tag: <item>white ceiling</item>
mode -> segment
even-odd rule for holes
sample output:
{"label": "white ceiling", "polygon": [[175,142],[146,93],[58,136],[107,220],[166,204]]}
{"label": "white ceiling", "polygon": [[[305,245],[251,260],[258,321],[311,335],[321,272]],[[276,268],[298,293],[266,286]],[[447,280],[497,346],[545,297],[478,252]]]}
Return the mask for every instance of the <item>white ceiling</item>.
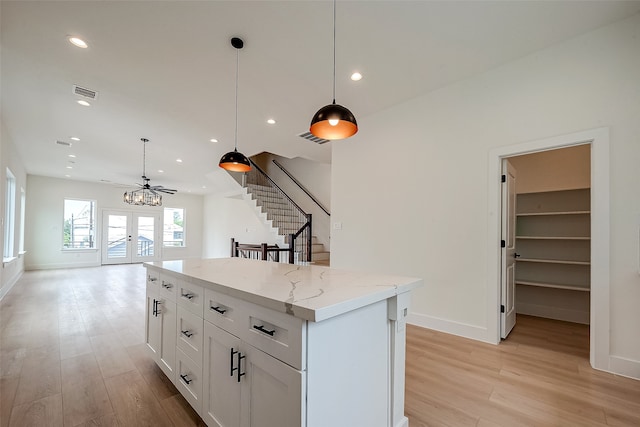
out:
{"label": "white ceiling", "polygon": [[[249,156],[265,151],[281,155],[331,162],[331,144],[318,145],[295,136],[308,130],[310,119],[318,108],[332,101],[332,1],[68,1],[1,1],[1,65],[2,121],[8,135],[16,146],[29,174],[90,181],[106,180],[127,185],[138,181],[142,171],[142,136],[151,139],[147,146],[147,172],[152,184],[176,188],[181,192],[205,193],[215,189],[220,168],[216,165],[222,154],[233,149],[236,51],[228,42],[233,35],[243,38],[246,46],[240,52],[239,117],[238,150]],[[640,11],[640,1],[337,1],[337,102],[350,108],[361,123],[369,115],[416,96],[479,73]],[[79,106],[71,89],[76,84],[100,92],[92,107]],[[86,39],[90,48],[80,50],[66,40],[71,35]],[[360,82],[352,82],[348,76],[357,69],[365,76]],[[56,145],[56,140],[73,142],[72,148]],[[276,125],[265,124],[268,117],[278,120]]]}

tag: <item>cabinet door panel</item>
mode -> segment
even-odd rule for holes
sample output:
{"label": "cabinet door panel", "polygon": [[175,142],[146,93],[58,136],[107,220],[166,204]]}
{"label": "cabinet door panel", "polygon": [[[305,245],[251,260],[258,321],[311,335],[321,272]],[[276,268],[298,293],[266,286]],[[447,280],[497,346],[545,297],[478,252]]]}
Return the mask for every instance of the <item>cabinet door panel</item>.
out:
{"label": "cabinet door panel", "polygon": [[158,305],[158,310],[161,322],[160,342],[158,352],[158,364],[168,378],[174,381],[175,377],[176,343],[176,304],[164,298],[160,298]]}
{"label": "cabinet door panel", "polygon": [[203,417],[208,426],[223,427],[236,427],[240,425],[240,407],[241,401],[240,384],[237,379],[238,370],[231,370],[238,367],[238,355],[232,352],[240,351],[240,339],[208,322],[205,322],[204,353],[204,366]]}
{"label": "cabinet door panel", "polygon": [[245,345],[246,357],[243,361],[242,368],[246,375],[242,383],[242,427],[299,427],[304,425],[303,394],[304,386],[303,373],[253,347]]}
{"label": "cabinet door panel", "polygon": [[156,314],[157,297],[155,293],[151,293],[147,292],[146,301],[146,314],[145,337],[145,341],[153,356],[154,360],[157,360],[157,356],[160,346],[160,329],[161,323],[160,319]]}

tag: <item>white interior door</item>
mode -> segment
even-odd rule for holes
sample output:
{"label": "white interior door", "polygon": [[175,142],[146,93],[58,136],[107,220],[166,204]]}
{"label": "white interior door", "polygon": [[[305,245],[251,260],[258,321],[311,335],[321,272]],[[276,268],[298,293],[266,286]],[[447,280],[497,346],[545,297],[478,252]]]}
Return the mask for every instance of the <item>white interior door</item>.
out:
{"label": "white interior door", "polygon": [[102,264],[114,264],[133,263],[156,260],[160,259],[161,241],[161,222],[160,215],[155,213],[144,213],[120,211],[104,211],[103,216],[102,239]]}
{"label": "white interior door", "polygon": [[501,272],[501,306],[500,308],[501,338],[505,339],[516,324],[515,294],[516,242],[515,234],[516,216],[516,170],[507,159],[503,159],[502,164],[502,172],[503,176],[501,204],[502,206],[502,230],[501,237],[502,241]]}

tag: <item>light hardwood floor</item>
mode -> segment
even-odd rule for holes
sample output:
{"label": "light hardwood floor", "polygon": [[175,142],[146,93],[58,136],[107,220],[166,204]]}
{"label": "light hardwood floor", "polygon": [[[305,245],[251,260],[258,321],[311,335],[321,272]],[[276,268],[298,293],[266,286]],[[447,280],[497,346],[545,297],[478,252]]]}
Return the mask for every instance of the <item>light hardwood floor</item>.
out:
{"label": "light hardwood floor", "polygon": [[[26,272],[0,304],[0,427],[51,426],[204,426],[203,422],[149,357],[144,344],[145,281],[143,268],[139,264],[93,268]],[[437,426],[585,426],[589,425],[640,426],[640,382],[592,370],[588,364],[588,329],[582,326],[519,316],[516,328],[508,340],[498,347],[410,326],[408,330],[406,411],[412,427]]]}

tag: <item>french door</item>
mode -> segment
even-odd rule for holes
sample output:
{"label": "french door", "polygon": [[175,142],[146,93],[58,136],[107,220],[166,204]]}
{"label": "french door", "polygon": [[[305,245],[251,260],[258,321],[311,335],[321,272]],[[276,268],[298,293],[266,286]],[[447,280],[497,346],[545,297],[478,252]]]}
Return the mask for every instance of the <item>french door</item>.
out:
{"label": "french door", "polygon": [[160,213],[149,213],[118,211],[103,211],[102,240],[102,264],[116,264],[133,263],[160,260],[162,226]]}

